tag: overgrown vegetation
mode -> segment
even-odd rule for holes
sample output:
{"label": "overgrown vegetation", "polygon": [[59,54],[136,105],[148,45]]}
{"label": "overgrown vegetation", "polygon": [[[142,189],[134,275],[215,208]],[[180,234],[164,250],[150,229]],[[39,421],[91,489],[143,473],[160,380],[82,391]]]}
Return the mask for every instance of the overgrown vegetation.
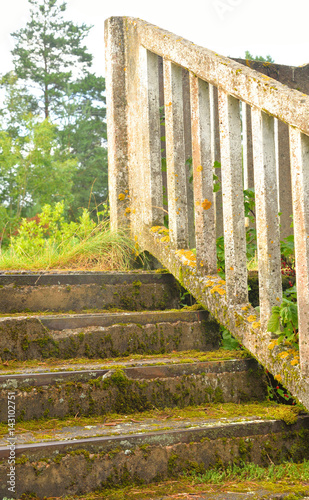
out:
{"label": "overgrown vegetation", "polygon": [[107,206],[103,212],[97,212],[97,222],[92,219],[88,210],[84,209],[82,215],[75,221],[66,222],[64,215],[64,202],[58,202],[53,209],[50,205],[45,205],[41,213],[33,220],[23,219],[15,235],[10,238],[9,248],[0,250],[0,269],[34,269],[71,268],[82,269],[117,270],[123,270],[131,267],[134,250],[134,244],[124,231],[115,232],[110,229],[107,214]]}
{"label": "overgrown vegetation", "polygon": [[53,205],[65,199],[65,214],[67,221],[77,221],[85,208],[95,217],[93,210],[107,199],[107,162],[105,104],[105,79],[91,72],[92,57],[84,43],[91,27],[84,24],[79,25],[66,18],[66,3],[59,0],[29,0],[30,20],[20,29],[13,34],[15,45],[12,51],[14,68],[5,75],[0,76],[1,101],[0,122],[0,237],[7,246],[10,236],[19,226],[21,217],[32,218],[40,212],[45,204]]}
{"label": "overgrown vegetation", "polygon": [[[287,500],[296,500],[308,495],[309,489],[308,485],[309,477],[309,463],[306,459],[303,463],[284,462],[278,466],[271,462],[267,468],[251,463],[242,463],[238,465],[233,465],[211,469],[202,474],[193,471],[176,479],[139,486],[133,485],[110,488],[88,494],[81,497],[76,496],[67,496],[66,500],[115,500],[147,500],[164,497],[174,499],[182,499],[189,495],[193,498],[197,495],[205,493],[209,494],[216,493],[222,498],[225,492],[229,492],[228,497],[233,492],[249,493],[254,498],[258,497],[254,495],[255,491],[259,498],[266,498],[267,492],[273,494],[288,495],[283,497]],[[36,496],[23,495],[22,500],[36,500]],[[52,500],[61,500],[56,498]]]}

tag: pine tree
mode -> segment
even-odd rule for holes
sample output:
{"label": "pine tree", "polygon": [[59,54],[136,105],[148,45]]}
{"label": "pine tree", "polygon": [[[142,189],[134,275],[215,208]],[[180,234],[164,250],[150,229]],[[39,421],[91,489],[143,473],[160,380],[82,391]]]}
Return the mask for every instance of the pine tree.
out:
{"label": "pine tree", "polygon": [[74,174],[71,201],[67,203],[72,218],[76,217],[79,209],[86,206],[91,209],[107,199],[107,160],[105,110],[105,79],[91,73],[92,56],[84,45],[84,40],[91,28],[83,24],[79,26],[70,21],[65,20],[63,16],[66,10],[66,3],[61,0],[28,0],[31,5],[30,20],[25,27],[12,34],[17,44],[12,52],[16,75],[21,83],[25,83],[37,102],[42,115],[57,126],[57,139],[64,158],[76,158],[78,163]]}
{"label": "pine tree", "polygon": [[83,41],[91,28],[83,24],[79,26],[70,21],[64,20],[63,15],[66,9],[66,3],[61,3],[57,0],[28,0],[31,5],[30,11],[31,19],[25,27],[12,34],[16,41],[16,45],[12,52],[16,75],[21,79],[33,83],[36,90],[39,94],[40,103],[46,119],[54,112],[57,116],[56,107],[65,94],[68,84],[77,78],[85,75],[92,62],[92,55],[87,52],[87,48],[83,45]]}

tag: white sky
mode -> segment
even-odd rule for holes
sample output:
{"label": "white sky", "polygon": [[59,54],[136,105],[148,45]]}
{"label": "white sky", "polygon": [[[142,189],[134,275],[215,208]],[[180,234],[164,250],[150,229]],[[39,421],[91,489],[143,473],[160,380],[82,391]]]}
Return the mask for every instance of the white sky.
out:
{"label": "white sky", "polygon": [[[276,63],[297,66],[309,63],[309,29],[308,25],[309,9],[308,0],[160,0],[67,0],[66,17],[75,22],[94,26],[87,39],[87,45],[94,58],[93,71],[100,75],[104,75],[104,20],[111,16],[128,16],[137,17],[163,28],[223,55],[234,57],[244,57],[245,50],[249,50],[253,55],[271,55]],[[10,34],[24,26],[27,21],[30,5],[27,0],[12,0],[5,3],[0,19],[0,75],[12,69],[11,52],[14,45]]]}

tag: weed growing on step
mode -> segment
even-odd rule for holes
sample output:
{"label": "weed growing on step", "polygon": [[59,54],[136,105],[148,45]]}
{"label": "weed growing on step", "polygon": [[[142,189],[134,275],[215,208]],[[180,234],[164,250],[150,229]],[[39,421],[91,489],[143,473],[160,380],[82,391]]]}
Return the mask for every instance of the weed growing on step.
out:
{"label": "weed growing on step", "polygon": [[[263,467],[250,463],[246,463],[236,466],[231,465],[224,470],[213,469],[201,474],[193,472],[174,479],[143,485],[133,485],[107,488],[103,490],[80,496],[66,496],[64,500],[148,500],[156,498],[179,499],[190,498],[203,493],[217,493],[221,499],[226,491],[230,498],[232,492],[249,492],[255,498],[254,491],[261,498],[261,490],[265,491],[263,497],[268,497],[267,493],[272,494],[289,494],[283,498],[287,500],[297,500],[308,494],[309,490],[308,482],[309,478],[309,463],[306,459],[303,463],[295,464],[291,462],[285,462],[279,465],[270,464],[269,467]],[[38,500],[37,495],[29,496],[24,495],[21,500]],[[62,499],[53,497],[45,500],[60,500]]]}

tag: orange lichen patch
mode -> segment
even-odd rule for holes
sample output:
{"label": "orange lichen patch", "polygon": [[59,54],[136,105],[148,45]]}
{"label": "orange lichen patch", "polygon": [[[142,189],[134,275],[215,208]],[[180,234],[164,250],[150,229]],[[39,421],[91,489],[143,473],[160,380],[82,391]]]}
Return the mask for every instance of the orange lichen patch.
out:
{"label": "orange lichen patch", "polygon": [[164,242],[169,242],[170,240],[169,236],[165,236],[159,241]]}
{"label": "orange lichen patch", "polygon": [[165,228],[166,227],[162,227],[157,231],[159,234],[163,234],[161,233],[165,234],[169,232],[169,229]]}
{"label": "orange lichen patch", "polygon": [[224,295],[226,293],[224,289],[219,286],[221,285],[217,284],[213,289],[212,287],[211,294],[214,294],[216,292],[220,295]]}
{"label": "orange lichen patch", "polygon": [[289,352],[282,352],[284,353],[280,353],[279,356],[282,360],[283,359],[287,358],[289,354],[287,353]]}
{"label": "orange lichen patch", "polygon": [[119,200],[122,201],[125,199],[125,194],[121,193],[120,193],[118,197]]}
{"label": "orange lichen patch", "polygon": [[200,266],[203,267],[204,266],[204,262],[202,261],[200,261]]}
{"label": "orange lichen patch", "polygon": [[181,258],[182,262],[186,265],[188,265],[192,267],[196,267],[196,257],[194,253],[192,251],[188,250],[178,250],[175,252],[177,256]]}
{"label": "orange lichen patch", "polygon": [[260,321],[256,321],[258,322],[254,322],[253,321],[252,326],[254,329],[256,328],[259,328],[261,326]]}
{"label": "orange lichen patch", "polygon": [[280,382],[282,381],[282,378],[280,374],[278,374],[274,376],[275,379]]}
{"label": "orange lichen patch", "polygon": [[254,315],[250,315],[249,317],[248,315],[247,321],[252,322],[254,322],[256,320],[256,316]]}
{"label": "orange lichen patch", "polygon": [[218,283],[221,284],[225,285],[226,284],[225,280],[219,280]]}
{"label": "orange lichen patch", "polygon": [[158,232],[158,230],[159,230],[163,227],[161,226],[154,226],[149,230],[152,232]]}
{"label": "orange lichen patch", "polygon": [[278,345],[278,341],[277,340],[273,340],[273,342],[272,340],[268,346],[268,349],[273,350],[271,349],[275,349],[273,348]]}
{"label": "orange lichen patch", "polygon": [[299,358],[295,358],[291,361],[291,365],[294,366],[298,364],[299,364]]}
{"label": "orange lichen patch", "polygon": [[243,311],[247,311],[249,307],[250,306],[245,306],[241,308]]}
{"label": "orange lichen patch", "polygon": [[214,285],[215,283],[212,281],[208,281],[206,285],[206,287],[210,287]]}
{"label": "orange lichen patch", "polygon": [[202,165],[199,165],[196,170],[198,171],[196,172],[200,172],[204,170],[203,169]]}
{"label": "orange lichen patch", "polygon": [[128,206],[125,210],[125,215],[129,214],[131,211],[131,210]]}
{"label": "orange lichen patch", "polygon": [[211,209],[209,208],[213,205],[212,204],[208,199],[205,199],[201,204],[202,208],[205,210]]}

